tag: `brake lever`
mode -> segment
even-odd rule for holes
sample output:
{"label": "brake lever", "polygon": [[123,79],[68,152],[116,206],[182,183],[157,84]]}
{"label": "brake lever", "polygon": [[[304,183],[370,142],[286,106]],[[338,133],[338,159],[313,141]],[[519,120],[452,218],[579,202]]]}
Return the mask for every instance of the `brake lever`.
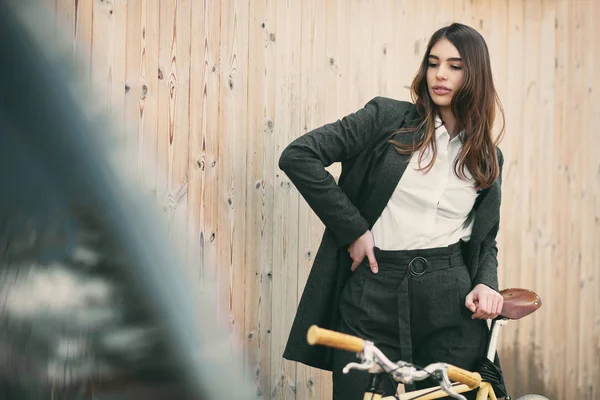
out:
{"label": "brake lever", "polygon": [[360,363],[352,362],[348,364],[343,368],[342,373],[347,374],[350,370],[354,369],[363,371],[367,371],[371,369],[375,364],[373,361],[366,361],[362,363]]}
{"label": "brake lever", "polygon": [[[443,367],[443,364],[438,363],[433,365],[435,366],[430,372],[432,377],[436,378],[438,381],[441,389],[447,394],[451,397],[460,400],[466,400],[466,398],[460,394],[456,393],[452,390],[452,384],[449,379],[445,367]],[[437,366],[442,366],[441,368]]]}
{"label": "brake lever", "polygon": [[376,364],[374,360],[373,353],[374,344],[369,341],[365,341],[363,350],[362,354],[359,352],[362,362],[360,363],[352,362],[348,364],[343,368],[342,373],[347,374],[350,370],[355,369],[363,371],[367,371],[371,373],[375,373],[380,372],[381,368]]}

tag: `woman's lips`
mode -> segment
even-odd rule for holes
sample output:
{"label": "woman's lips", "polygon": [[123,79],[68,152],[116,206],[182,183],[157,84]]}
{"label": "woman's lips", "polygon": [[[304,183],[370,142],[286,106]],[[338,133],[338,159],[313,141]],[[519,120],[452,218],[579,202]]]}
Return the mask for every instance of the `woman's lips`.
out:
{"label": "woman's lips", "polygon": [[451,90],[443,87],[438,87],[436,86],[432,88],[433,92],[437,94],[438,95],[445,95],[451,92]]}

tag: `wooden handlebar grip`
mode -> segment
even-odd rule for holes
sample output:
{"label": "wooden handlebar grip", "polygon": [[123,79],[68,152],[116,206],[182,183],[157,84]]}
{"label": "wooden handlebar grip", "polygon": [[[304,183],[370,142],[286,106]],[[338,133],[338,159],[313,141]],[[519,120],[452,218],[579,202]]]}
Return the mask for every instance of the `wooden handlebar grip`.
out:
{"label": "wooden handlebar grip", "polygon": [[311,345],[322,345],[331,347],[351,352],[355,352],[358,353],[363,351],[364,347],[364,340],[360,338],[353,336],[321,328],[315,325],[312,325],[307,332],[307,342]]}
{"label": "wooden handlebar grip", "polygon": [[450,380],[459,382],[467,385],[471,389],[475,388],[480,386],[481,382],[481,377],[479,373],[473,372],[468,371],[448,364],[447,372]]}

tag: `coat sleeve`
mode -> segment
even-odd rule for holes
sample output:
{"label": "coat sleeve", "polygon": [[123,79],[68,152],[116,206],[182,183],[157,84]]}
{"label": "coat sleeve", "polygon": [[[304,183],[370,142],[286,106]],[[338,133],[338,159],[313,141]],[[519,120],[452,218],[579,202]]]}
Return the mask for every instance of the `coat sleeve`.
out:
{"label": "coat sleeve", "polygon": [[[499,291],[498,277],[498,263],[497,254],[498,252],[496,239],[499,228],[499,221],[498,221],[483,240],[480,259],[480,264],[476,275],[473,281],[473,287],[480,283],[484,284],[497,291]],[[499,191],[501,188],[502,179],[503,157],[502,152],[497,148],[498,159],[500,170],[500,175],[498,179]]]}
{"label": "coat sleeve", "polygon": [[484,284],[493,289],[499,292],[498,275],[498,264],[497,253],[498,251],[495,238],[499,229],[499,222],[492,229],[488,235],[484,240],[482,244],[481,261],[476,275],[473,281],[473,288],[478,284]]}
{"label": "coat sleeve", "polygon": [[387,131],[384,127],[389,126],[390,121],[401,119],[406,112],[406,103],[380,97],[373,99],[358,111],[330,124],[325,125],[297,138],[284,150],[279,159],[279,166],[286,174],[312,209],[334,236],[338,246],[345,246],[365,233],[369,228],[369,224],[335,181],[325,168],[335,162],[345,162],[355,157],[374,140],[381,140]]}

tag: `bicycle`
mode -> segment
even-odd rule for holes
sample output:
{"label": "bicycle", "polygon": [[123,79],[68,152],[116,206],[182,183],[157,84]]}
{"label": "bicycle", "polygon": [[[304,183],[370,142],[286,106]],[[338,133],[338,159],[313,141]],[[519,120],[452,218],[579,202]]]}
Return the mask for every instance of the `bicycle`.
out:
{"label": "bicycle", "polygon": [[[448,396],[461,400],[467,400],[460,393],[477,389],[477,400],[498,399],[492,383],[496,377],[486,375],[487,379],[482,379],[481,373],[469,371],[446,363],[433,363],[425,367],[420,367],[404,361],[392,362],[371,342],[358,337],[329,330],[314,325],[307,331],[307,342],[312,345],[322,345],[356,353],[361,359],[361,363],[351,362],[344,367],[343,373],[347,373],[353,369],[366,371],[372,375],[371,381],[364,394],[363,400],[429,400]],[[491,322],[490,337],[486,358],[492,363],[495,356],[500,327],[506,325],[509,320],[515,320],[525,317],[540,308],[542,304],[541,299],[536,293],[529,289],[504,289],[500,292],[504,299],[502,313]],[[382,386],[384,375],[389,375],[397,384],[410,384],[430,378],[437,381],[439,388],[433,387],[410,392],[383,397]],[[520,397],[516,400],[550,400],[543,396],[532,394]],[[510,396],[506,396],[505,400],[511,400]]]}

